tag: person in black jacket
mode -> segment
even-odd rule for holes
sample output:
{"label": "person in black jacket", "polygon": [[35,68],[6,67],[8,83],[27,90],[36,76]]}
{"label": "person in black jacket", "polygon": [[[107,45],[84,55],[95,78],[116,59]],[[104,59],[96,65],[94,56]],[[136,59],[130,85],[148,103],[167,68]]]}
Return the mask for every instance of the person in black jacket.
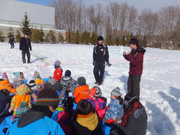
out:
{"label": "person in black jacket", "polygon": [[112,65],[109,62],[109,54],[107,45],[104,44],[103,41],[104,40],[102,36],[99,36],[98,38],[98,42],[94,47],[93,54],[93,58],[94,72],[94,76],[96,81],[95,84],[101,85],[103,83],[103,79],[105,67],[105,61],[109,67],[110,66]]}
{"label": "person in black jacket", "polygon": [[15,48],[14,47],[14,43],[16,43],[13,37],[11,36],[9,40],[10,46],[11,44],[11,49]]}
{"label": "person in black jacket", "polygon": [[101,123],[99,118],[92,105],[89,101],[83,99],[83,100],[80,101],[77,106],[72,124],[73,124],[73,131],[74,135],[103,135],[103,133]]}
{"label": "person in black jacket", "polygon": [[9,111],[8,111],[10,107],[11,100],[13,96],[8,95],[10,94],[10,91],[6,89],[2,89],[1,91],[0,89],[0,118],[2,118],[9,115]]}
{"label": "person in black jacket", "polygon": [[22,57],[23,63],[26,63],[25,55],[27,55],[28,61],[29,64],[30,62],[30,51],[32,51],[31,42],[29,38],[28,37],[28,33],[27,35],[25,32],[24,37],[21,38],[20,45],[20,50],[22,50]]}

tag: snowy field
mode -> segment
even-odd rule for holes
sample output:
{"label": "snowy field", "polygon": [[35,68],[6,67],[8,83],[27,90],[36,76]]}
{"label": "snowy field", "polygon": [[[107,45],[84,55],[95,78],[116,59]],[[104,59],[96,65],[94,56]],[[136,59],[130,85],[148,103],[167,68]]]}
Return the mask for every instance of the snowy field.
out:
{"label": "snowy field", "polygon": [[[141,103],[145,106],[148,116],[148,128],[147,135],[180,135],[180,51],[175,51],[155,49],[147,48],[147,51],[145,55],[143,76],[141,82]],[[87,83],[92,87],[94,86],[94,81],[92,60],[92,56],[93,46],[79,45],[65,45],[58,44],[54,45],[48,44],[32,44],[32,50],[31,60],[32,64],[22,64],[21,56],[21,52],[19,50],[19,45],[15,43],[15,49],[11,50],[9,43],[0,43],[0,75],[5,71],[8,75],[11,82],[14,77],[13,72],[17,72],[20,71],[24,73],[26,79],[36,71],[40,72],[41,78],[46,78],[53,75],[54,69],[53,64],[55,60],[60,60],[62,63],[62,67],[64,71],[68,69],[71,70],[73,78],[76,79],[81,76],[83,76],[87,79]],[[116,87],[120,87],[122,91],[121,91],[124,97],[127,91],[127,83],[129,67],[129,63],[123,58],[122,54],[122,50],[130,51],[130,48],[126,47],[123,48],[119,47],[109,47],[110,58],[110,62],[112,66],[106,68],[105,75],[104,83],[101,87],[103,92],[103,95],[108,98],[108,103],[110,100],[110,93],[112,89]]]}

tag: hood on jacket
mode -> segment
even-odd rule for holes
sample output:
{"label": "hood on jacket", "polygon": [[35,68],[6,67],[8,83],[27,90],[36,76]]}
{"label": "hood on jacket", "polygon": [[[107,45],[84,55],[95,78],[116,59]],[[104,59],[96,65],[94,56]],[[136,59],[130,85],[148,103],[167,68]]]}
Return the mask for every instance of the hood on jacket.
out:
{"label": "hood on jacket", "polygon": [[25,95],[31,92],[31,89],[25,84],[23,84],[17,88],[16,89],[17,94],[20,95]]}
{"label": "hood on jacket", "polygon": [[140,52],[144,54],[146,51],[144,48],[140,47],[139,47],[135,50],[135,54],[136,52]]}
{"label": "hood on jacket", "polygon": [[98,117],[96,113],[94,113],[90,112],[93,114],[88,114],[87,116],[83,115],[81,115],[79,116],[78,114],[77,118],[77,122],[82,126],[87,128],[92,131],[96,129],[97,126],[99,121],[98,122]]}
{"label": "hood on jacket", "polygon": [[32,123],[40,119],[45,117],[46,116],[43,112],[33,111],[35,110],[30,110],[25,113],[23,114],[22,115],[18,122],[17,127],[20,128]]}
{"label": "hood on jacket", "polygon": [[67,76],[63,76],[62,79],[62,81],[67,81],[72,80],[72,77]]}

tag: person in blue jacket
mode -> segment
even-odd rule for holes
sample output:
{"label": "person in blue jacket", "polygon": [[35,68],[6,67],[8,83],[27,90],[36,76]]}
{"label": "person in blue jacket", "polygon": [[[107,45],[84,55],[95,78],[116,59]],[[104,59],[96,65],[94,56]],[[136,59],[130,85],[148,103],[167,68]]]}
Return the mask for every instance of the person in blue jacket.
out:
{"label": "person in blue jacket", "polygon": [[56,92],[51,89],[46,89],[42,91],[41,91],[38,95],[36,104],[32,106],[32,108],[26,112],[27,113],[22,114],[21,118],[17,121],[10,127],[6,133],[6,135],[65,135],[64,131],[62,129],[58,123],[50,118],[52,115],[52,108],[57,107],[59,102],[59,98]]}

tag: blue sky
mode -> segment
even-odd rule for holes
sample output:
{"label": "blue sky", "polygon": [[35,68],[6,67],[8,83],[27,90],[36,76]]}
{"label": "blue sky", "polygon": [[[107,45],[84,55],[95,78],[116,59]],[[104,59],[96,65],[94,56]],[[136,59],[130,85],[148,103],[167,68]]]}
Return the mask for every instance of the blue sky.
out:
{"label": "blue sky", "polygon": [[[101,3],[102,5],[106,5],[110,2],[116,2],[123,3],[125,2],[129,4],[129,5],[133,5],[135,7],[140,11],[142,11],[144,9],[150,9],[155,12],[160,10],[162,7],[173,6],[171,5],[176,6],[180,6],[180,0],[80,0],[82,1],[86,4],[85,5],[95,4],[97,3]],[[50,0],[18,0],[21,1],[32,3],[43,5],[49,5]],[[75,1],[80,1],[78,0],[72,0]]]}

